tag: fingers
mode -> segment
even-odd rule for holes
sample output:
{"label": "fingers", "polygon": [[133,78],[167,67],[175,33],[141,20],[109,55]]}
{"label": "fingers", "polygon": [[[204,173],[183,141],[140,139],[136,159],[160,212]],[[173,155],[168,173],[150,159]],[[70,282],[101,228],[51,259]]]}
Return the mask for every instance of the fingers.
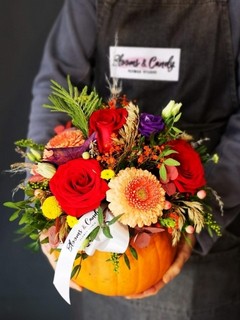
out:
{"label": "fingers", "polygon": [[149,297],[156,294],[166,285],[163,280],[162,280],[150,288],[141,293],[124,297],[127,299],[142,299],[148,297]]}
{"label": "fingers", "polygon": [[164,275],[162,281],[166,284],[173,280],[175,277],[179,275],[184,265],[190,257],[192,253],[193,248],[195,244],[195,236],[193,235],[187,235],[186,237],[182,238],[178,247],[177,254],[173,263],[171,266]]}
{"label": "fingers", "polygon": [[70,283],[70,288],[80,292],[82,292],[83,288],[79,286],[74,282],[71,280]]}

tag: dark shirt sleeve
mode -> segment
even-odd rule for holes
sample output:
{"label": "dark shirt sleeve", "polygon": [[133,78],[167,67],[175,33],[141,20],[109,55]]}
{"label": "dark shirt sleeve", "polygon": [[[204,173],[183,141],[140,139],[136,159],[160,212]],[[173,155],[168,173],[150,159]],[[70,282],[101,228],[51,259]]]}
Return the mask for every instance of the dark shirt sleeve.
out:
{"label": "dark shirt sleeve", "polygon": [[50,110],[42,107],[43,104],[49,103],[48,98],[50,91],[50,79],[55,80],[66,88],[66,79],[67,75],[71,75],[71,81],[80,87],[84,85],[91,85],[91,78],[93,67],[93,58],[96,40],[96,15],[95,0],[66,0],[61,11],[58,16],[47,39],[44,49],[43,56],[39,71],[34,81],[32,90],[33,96],[29,120],[28,137],[39,143],[46,143],[53,134],[53,130],[55,126],[61,123],[65,123],[67,119],[64,113],[49,112]]}
{"label": "dark shirt sleeve", "polygon": [[[219,207],[214,204],[214,211],[216,219],[222,227],[224,229],[228,228],[238,236],[240,236],[240,184],[240,163],[239,159],[240,153],[240,86],[240,7],[240,1],[229,0],[229,10],[231,26],[233,49],[236,74],[236,87],[238,98],[238,111],[230,117],[225,133],[215,151],[219,156],[219,163],[216,165],[209,165],[206,169],[207,179],[210,185],[214,190],[218,190],[219,195],[224,203],[224,213],[222,216],[219,212]],[[204,255],[209,251],[216,240],[216,237],[212,238],[204,230],[198,237],[198,248]]]}

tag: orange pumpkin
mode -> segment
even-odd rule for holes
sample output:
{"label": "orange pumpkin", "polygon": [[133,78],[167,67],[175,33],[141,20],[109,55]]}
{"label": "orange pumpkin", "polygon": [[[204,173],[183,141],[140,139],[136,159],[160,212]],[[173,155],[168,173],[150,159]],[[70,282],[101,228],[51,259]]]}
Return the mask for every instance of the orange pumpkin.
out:
{"label": "orange pumpkin", "polygon": [[126,296],[142,292],[160,281],[162,277],[171,264],[175,256],[176,249],[171,245],[171,236],[166,232],[160,232],[162,233],[153,234],[148,246],[144,248],[139,248],[132,244],[137,252],[138,256],[137,260],[133,257],[129,249],[126,252],[130,262],[130,270],[127,266],[122,255],[119,260],[119,267],[118,271],[114,271],[114,267],[112,262],[107,260],[111,258],[111,253],[96,251],[93,256],[88,257],[82,261],[81,270],[72,280],[80,286],[88,289],[93,292],[109,296]]}

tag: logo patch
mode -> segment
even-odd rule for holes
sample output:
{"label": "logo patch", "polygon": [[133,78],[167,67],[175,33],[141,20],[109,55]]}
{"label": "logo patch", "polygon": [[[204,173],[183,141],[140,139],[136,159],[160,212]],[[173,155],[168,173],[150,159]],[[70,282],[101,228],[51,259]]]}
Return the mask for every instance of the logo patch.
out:
{"label": "logo patch", "polygon": [[154,48],[132,47],[124,47],[112,46],[109,48],[110,52],[110,76],[113,78],[118,78],[146,80],[171,81],[179,81],[180,61],[180,57],[181,49],[177,48]]}

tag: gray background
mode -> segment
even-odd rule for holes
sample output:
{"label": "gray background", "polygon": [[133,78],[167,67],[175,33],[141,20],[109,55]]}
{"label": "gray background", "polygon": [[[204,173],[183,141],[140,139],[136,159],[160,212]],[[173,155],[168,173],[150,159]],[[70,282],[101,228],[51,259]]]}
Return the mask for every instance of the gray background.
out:
{"label": "gray background", "polygon": [[[0,37],[1,41],[0,58],[0,77],[1,81],[0,90],[0,197],[0,320],[59,319],[71,319],[69,307],[58,294],[52,284],[53,272],[42,254],[30,252],[25,246],[28,241],[13,241],[17,237],[14,233],[17,228],[17,223],[9,223],[8,221],[11,211],[3,207],[2,203],[11,199],[11,190],[19,183],[20,176],[11,177],[3,171],[9,169],[9,164],[20,160],[14,149],[14,141],[26,137],[27,124],[31,98],[31,88],[33,79],[37,72],[42,54],[43,46],[47,35],[57,14],[62,6],[63,0],[0,0]],[[20,194],[16,199],[20,198]]]}

